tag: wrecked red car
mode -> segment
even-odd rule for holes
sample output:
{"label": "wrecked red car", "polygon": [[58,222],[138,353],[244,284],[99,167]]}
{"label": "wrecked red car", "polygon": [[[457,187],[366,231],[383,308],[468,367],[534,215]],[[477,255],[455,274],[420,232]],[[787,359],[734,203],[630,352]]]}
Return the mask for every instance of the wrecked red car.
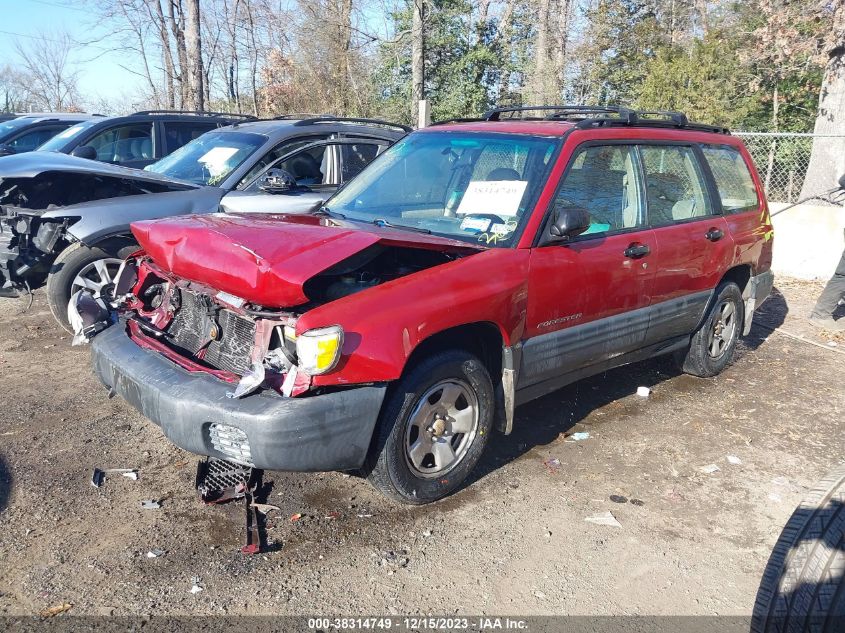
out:
{"label": "wrecked red car", "polygon": [[742,142],[724,129],[691,123],[680,113],[642,113],[620,108],[553,107],[496,109],[480,120],[441,124],[415,132],[391,148],[313,214],[262,218],[217,214],[138,222],[131,228],[142,250],[126,261],[117,280],[118,323],[71,304],[81,337],[102,330],[93,340],[93,365],[101,381],[157,424],[172,441],[188,451],[266,469],[304,471],[347,470],[363,472],[384,494],[408,504],[435,501],[460,487],[479,460],[492,432],[510,433],[516,406],[588,375],[658,355],[674,354],[684,371],[701,377],[714,376],[730,364],[738,338],[749,331],[754,309],[771,292],[772,227],[758,175]]}

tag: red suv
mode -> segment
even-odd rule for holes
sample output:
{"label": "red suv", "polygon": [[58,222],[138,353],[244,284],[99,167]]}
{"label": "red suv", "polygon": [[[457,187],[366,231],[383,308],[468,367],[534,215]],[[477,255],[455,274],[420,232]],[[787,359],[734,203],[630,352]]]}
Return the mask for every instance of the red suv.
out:
{"label": "red suv", "polygon": [[[414,132],[383,154],[315,213],[257,218],[226,214],[181,217],[135,223],[131,228],[143,250],[126,261],[118,278],[119,322],[94,338],[93,363],[100,380],[155,422],[173,442],[187,450],[261,468],[298,471],[360,470],[386,495],[412,505],[434,501],[457,489],[476,465],[493,430],[510,433],[516,406],[588,375],[662,354],[674,354],[685,372],[704,377],[716,375],[730,363],[739,337],[750,329],[753,310],[771,291],[772,226],[759,179],[743,143],[724,129],[691,123],[680,113],[644,113],[621,108],[545,107],[495,109],[479,120],[450,122]],[[104,327],[82,309],[84,336]]]}

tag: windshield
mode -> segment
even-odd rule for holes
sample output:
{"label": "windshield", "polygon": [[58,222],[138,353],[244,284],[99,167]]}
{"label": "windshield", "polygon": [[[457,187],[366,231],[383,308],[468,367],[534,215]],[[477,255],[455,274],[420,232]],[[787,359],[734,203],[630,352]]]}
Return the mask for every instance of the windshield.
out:
{"label": "windshield", "polygon": [[62,151],[70,141],[77,138],[86,130],[101,121],[102,119],[97,120],[91,120],[75,124],[56,135],[37,148],[40,151]]}
{"label": "windshield", "polygon": [[188,143],[168,156],[149,166],[145,169],[174,178],[188,181],[203,185],[219,185],[252,154],[269,139],[265,136],[251,133],[210,131]]}
{"label": "windshield", "polygon": [[485,245],[505,247],[513,245],[545,181],[560,139],[533,136],[486,133],[427,132],[408,136],[386,152],[327,202],[329,211],[345,215],[349,219],[411,227],[466,241],[480,242]]}

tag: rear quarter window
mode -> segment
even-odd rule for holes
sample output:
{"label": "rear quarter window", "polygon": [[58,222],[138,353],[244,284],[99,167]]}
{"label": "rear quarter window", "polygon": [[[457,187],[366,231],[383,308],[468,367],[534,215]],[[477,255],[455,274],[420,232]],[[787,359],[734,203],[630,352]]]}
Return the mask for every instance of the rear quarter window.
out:
{"label": "rear quarter window", "polygon": [[714,177],[724,212],[730,214],[740,213],[757,209],[760,202],[752,176],[742,155],[736,148],[725,146],[703,146],[702,150]]}

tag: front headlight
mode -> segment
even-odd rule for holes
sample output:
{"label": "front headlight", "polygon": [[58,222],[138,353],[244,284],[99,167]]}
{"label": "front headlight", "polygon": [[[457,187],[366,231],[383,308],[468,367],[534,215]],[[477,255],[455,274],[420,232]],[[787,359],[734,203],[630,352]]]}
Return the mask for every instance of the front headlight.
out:
{"label": "front headlight", "polygon": [[303,333],[296,337],[296,344],[298,367],[307,373],[313,375],[323,374],[331,370],[336,364],[340,356],[343,342],[343,329],[339,326],[328,327],[310,330]]}

